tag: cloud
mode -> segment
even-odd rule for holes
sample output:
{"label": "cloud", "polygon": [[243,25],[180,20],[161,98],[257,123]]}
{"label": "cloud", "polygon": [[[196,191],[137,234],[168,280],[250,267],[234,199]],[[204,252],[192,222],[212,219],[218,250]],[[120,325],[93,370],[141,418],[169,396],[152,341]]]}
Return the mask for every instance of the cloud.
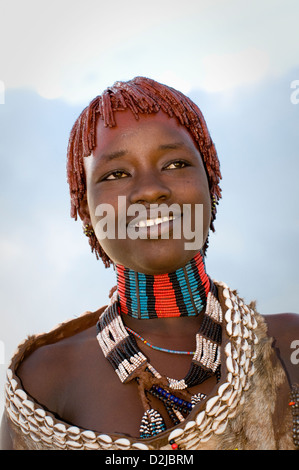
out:
{"label": "cloud", "polygon": [[269,69],[269,56],[265,51],[250,48],[236,53],[216,54],[212,54],[204,57],[202,61],[203,65],[203,71],[204,79],[199,81],[200,86],[205,90],[211,92],[216,92],[223,91],[250,84],[256,83],[265,77]]}
{"label": "cloud", "polygon": [[71,103],[85,103],[116,80],[128,79],[136,75],[145,75],[158,79],[170,76],[170,84],[181,86],[183,90],[201,86],[206,90],[216,91],[220,89],[219,73],[221,77],[221,90],[247,85],[267,77],[280,76],[296,66],[299,61],[297,50],[297,23],[299,6],[297,0],[287,0],[283,3],[278,0],[251,1],[237,0],[186,1],[152,0],[146,8],[137,0],[126,2],[115,0],[112,7],[104,1],[87,0],[84,4],[77,0],[42,2],[37,0],[19,1],[15,0],[2,5],[3,24],[0,33],[2,48],[1,60],[3,80],[7,89],[25,87],[38,91],[41,96],[51,99],[60,97]]}

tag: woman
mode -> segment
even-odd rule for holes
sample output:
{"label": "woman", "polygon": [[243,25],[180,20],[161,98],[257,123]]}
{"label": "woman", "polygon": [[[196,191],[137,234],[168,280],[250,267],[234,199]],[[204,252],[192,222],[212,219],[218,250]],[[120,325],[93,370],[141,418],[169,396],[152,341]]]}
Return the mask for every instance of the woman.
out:
{"label": "woman", "polygon": [[48,333],[29,338],[20,346],[9,367],[6,391],[7,402],[2,427],[2,448],[35,449],[294,449],[298,446],[298,392],[295,387],[298,377],[298,368],[290,359],[290,343],[299,336],[299,316],[288,314],[263,317],[256,312],[253,304],[247,307],[237,293],[221,282],[212,281],[206,272],[205,259],[210,229],[214,230],[216,207],[221,196],[219,184],[221,177],[217,154],[200,110],[185,96],[173,89],[146,78],[138,77],[128,82],[118,82],[92,101],[79,117],[71,132],[68,151],[68,178],[71,196],[71,214],[76,220],[79,215],[93,252],[108,266],[114,265],[118,284],[112,291],[109,306],[61,325]]}

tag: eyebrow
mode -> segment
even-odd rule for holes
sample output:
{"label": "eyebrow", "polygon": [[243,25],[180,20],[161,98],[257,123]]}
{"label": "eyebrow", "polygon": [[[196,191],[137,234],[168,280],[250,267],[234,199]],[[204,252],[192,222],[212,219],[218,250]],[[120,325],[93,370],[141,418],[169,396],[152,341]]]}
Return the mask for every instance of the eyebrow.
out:
{"label": "eyebrow", "polygon": [[[103,159],[109,161],[125,156],[128,152],[127,150],[119,150],[114,152],[103,154],[101,156],[101,160]],[[162,144],[157,147],[157,150],[175,150],[180,148],[184,148],[188,147],[182,142],[173,142],[175,143]]]}
{"label": "eyebrow", "polygon": [[102,154],[101,159],[104,159],[110,161],[114,159],[119,158],[127,154],[127,151],[125,150],[121,150],[117,151],[105,154]]}
{"label": "eyebrow", "polygon": [[188,147],[182,142],[174,142],[176,143],[163,144],[158,147],[158,150],[176,150],[176,149],[184,147],[184,148]]}

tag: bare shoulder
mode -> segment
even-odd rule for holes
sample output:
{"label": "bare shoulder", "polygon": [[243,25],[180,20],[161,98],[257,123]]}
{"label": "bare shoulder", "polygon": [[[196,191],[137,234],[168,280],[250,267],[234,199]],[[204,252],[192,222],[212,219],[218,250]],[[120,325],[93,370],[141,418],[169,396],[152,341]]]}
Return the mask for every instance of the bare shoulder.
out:
{"label": "bare shoulder", "polygon": [[265,315],[264,318],[268,326],[268,333],[273,339],[273,345],[287,373],[290,383],[299,383],[299,314],[291,313],[282,313],[284,314]]}
{"label": "bare shoulder", "polygon": [[84,376],[83,371],[90,370],[94,361],[97,360],[98,368],[102,361],[96,339],[95,327],[91,327],[70,337],[59,340],[52,344],[47,344],[38,348],[23,361],[17,370],[17,374],[21,381],[24,389],[32,398],[50,411],[58,415],[62,416],[67,398],[72,385],[77,382],[80,376]]}
{"label": "bare shoulder", "polygon": [[[49,410],[55,412],[59,406],[59,395],[58,384],[63,382],[63,375],[61,375],[61,371],[66,368],[69,361],[68,357],[72,348],[71,344],[66,345],[64,341],[53,344],[39,347],[32,353],[22,361],[16,372],[17,376],[21,380],[22,388],[36,401],[45,406]],[[14,450],[14,432],[11,427],[11,423],[4,411],[2,418],[0,436],[0,446],[1,450]],[[27,339],[25,345],[30,345],[34,342],[34,337]]]}
{"label": "bare shoulder", "polygon": [[[114,389],[115,374],[102,353],[96,338],[96,325],[95,324],[75,333],[67,337],[60,337],[59,331],[54,340],[35,347],[22,361],[15,371],[23,389],[29,396],[43,408],[60,420],[88,429],[101,430],[105,424],[101,417],[105,417],[103,410],[103,403],[109,403],[110,398],[115,404],[116,396],[110,391]],[[10,436],[14,434],[10,432],[10,423],[4,413],[1,424],[0,443],[0,449],[13,449],[13,441]]]}

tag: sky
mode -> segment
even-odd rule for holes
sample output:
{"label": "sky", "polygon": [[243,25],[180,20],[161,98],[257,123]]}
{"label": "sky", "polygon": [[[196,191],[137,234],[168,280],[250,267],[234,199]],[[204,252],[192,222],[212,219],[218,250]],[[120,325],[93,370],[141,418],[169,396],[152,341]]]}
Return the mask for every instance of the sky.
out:
{"label": "sky", "polygon": [[1,261],[0,360],[0,386],[4,380],[6,366],[18,343],[28,335],[50,330],[56,324],[79,315],[87,310],[95,310],[106,303],[108,292],[115,282],[115,272],[106,269],[91,253],[79,222],[71,221],[66,174],[66,149],[70,130],[76,118],[90,100],[116,81],[144,75],[172,86],[189,95],[203,111],[221,162],[223,198],[219,206],[215,233],[211,237],[207,260],[207,268],[212,277],[226,282],[248,301],[256,299],[260,313],[299,312],[298,285],[298,249],[299,219],[298,206],[299,64],[298,1],[188,0],[183,2],[164,0],[115,2],[66,0],[38,1],[1,1],[0,57],[0,148],[1,208],[0,257]]}

